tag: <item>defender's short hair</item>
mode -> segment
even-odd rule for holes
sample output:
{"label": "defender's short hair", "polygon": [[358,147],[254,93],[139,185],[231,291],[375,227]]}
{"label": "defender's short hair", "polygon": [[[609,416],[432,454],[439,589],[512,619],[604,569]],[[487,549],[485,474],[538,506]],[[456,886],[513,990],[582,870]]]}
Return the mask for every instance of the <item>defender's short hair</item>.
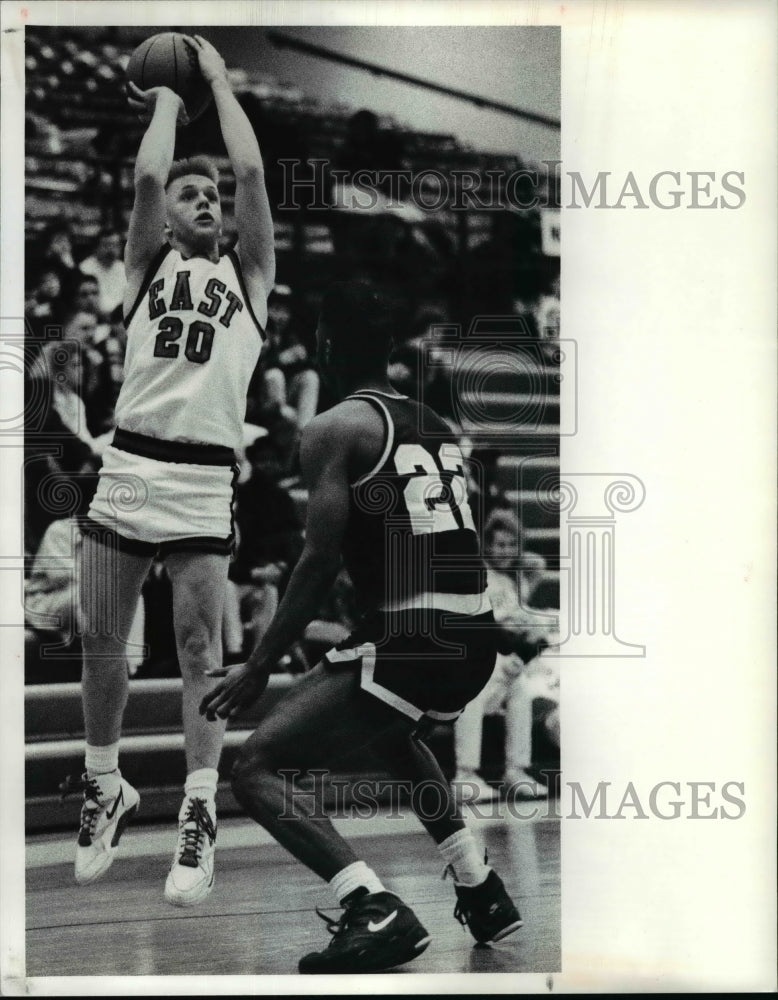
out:
{"label": "defender's short hair", "polygon": [[200,155],[175,161],[171,167],[165,186],[166,191],[172,182],[181,177],[192,174],[208,177],[218,188],[219,175],[216,166],[207,156]]}
{"label": "defender's short hair", "polygon": [[320,321],[326,330],[336,356],[348,363],[349,367],[359,370],[379,371],[386,368],[393,342],[393,308],[389,301],[376,286],[364,281],[347,281],[334,284],[325,293],[320,308]]}

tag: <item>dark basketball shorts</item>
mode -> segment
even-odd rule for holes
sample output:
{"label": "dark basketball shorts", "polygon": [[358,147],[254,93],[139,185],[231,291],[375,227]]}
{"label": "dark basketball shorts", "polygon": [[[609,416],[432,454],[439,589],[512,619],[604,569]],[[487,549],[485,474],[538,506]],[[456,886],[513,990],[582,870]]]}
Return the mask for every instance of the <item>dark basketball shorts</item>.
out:
{"label": "dark basketball shorts", "polygon": [[464,615],[435,609],[374,612],[364,618],[349,637],[325,655],[324,666],[332,671],[347,669],[358,671],[362,689],[416,721],[425,716],[440,721],[453,721],[487,683],[494,669],[496,656],[496,629],[492,612],[476,615]]}

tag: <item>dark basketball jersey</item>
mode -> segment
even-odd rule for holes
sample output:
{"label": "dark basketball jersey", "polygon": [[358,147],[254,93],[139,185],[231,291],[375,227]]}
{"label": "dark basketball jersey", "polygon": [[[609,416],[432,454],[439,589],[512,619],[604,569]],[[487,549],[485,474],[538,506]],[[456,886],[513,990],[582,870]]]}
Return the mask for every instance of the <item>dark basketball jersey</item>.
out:
{"label": "dark basketball jersey", "polygon": [[421,594],[479,595],[485,591],[486,577],[480,554],[479,540],[468,501],[462,454],[453,435],[443,419],[411,399],[365,389],[347,398],[366,400],[382,415],[385,425],[385,446],[375,468],[350,486],[350,513],[344,541],[344,559],[361,605],[368,608],[405,601]]}

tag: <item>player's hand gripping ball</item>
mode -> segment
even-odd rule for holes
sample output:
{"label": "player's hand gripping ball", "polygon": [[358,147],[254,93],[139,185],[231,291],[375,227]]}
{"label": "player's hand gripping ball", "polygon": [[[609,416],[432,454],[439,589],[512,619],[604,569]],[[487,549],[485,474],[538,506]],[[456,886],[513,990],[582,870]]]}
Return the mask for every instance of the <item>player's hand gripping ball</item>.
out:
{"label": "player's hand gripping ball", "polygon": [[210,85],[210,77],[206,77],[201,69],[201,44],[188,36],[175,32],[166,32],[156,34],[142,42],[133,52],[127,67],[128,95],[131,104],[145,121],[151,118],[157,96],[144,99],[142,95],[146,95],[160,88],[169,88],[181,98],[184,108],[183,113],[179,115],[179,125],[195,121],[208,107],[213,97]]}

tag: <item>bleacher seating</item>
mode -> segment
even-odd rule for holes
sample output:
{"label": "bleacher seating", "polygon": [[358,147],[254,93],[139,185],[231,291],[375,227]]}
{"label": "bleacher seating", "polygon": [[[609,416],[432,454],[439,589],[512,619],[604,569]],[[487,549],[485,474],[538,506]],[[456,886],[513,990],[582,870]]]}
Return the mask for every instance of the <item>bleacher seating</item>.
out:
{"label": "bleacher seating", "polygon": [[[77,795],[63,802],[57,785],[68,774],[78,775],[83,767],[83,725],[79,684],[28,686],[25,691],[25,769],[26,829],[30,832],[56,829],[73,830],[81,803]],[[132,680],[122,739],[122,773],[141,793],[140,821],[171,819],[177,815],[184,778],[184,743],[181,725],[181,679]],[[235,756],[256,725],[258,710],[256,706],[227,731],[221,762],[217,806],[220,817],[242,812],[230,790],[229,777]],[[485,718],[483,772],[487,778],[495,780],[502,774],[504,738],[502,717]],[[454,775],[454,756],[451,726],[439,724],[428,741],[448,778]],[[389,777],[379,761],[361,752],[358,760],[350,760],[340,776],[357,775],[364,778],[383,779]],[[540,724],[533,731],[533,761],[538,766],[555,768],[559,762]],[[296,680],[289,675],[274,674],[260,704],[265,712]]]}

